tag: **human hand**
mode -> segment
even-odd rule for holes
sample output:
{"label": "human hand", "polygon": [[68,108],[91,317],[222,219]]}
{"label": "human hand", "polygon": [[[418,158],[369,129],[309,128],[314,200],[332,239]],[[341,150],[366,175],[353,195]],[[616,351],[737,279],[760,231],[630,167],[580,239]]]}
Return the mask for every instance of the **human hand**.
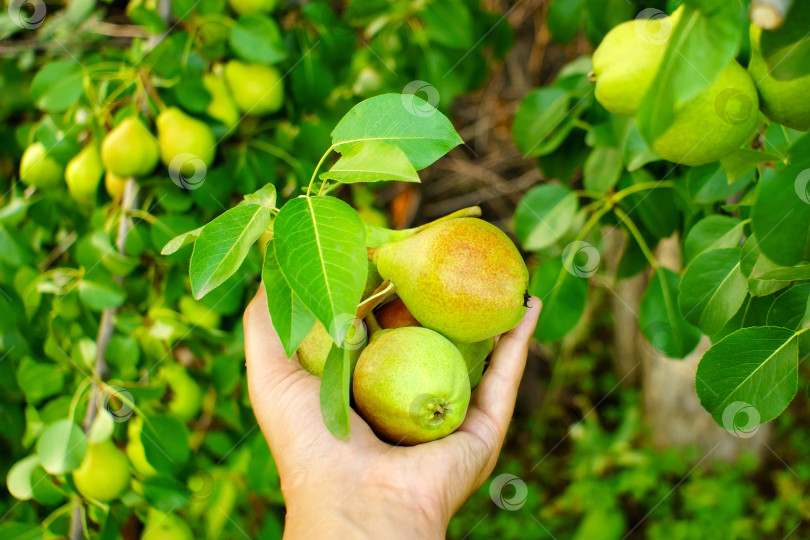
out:
{"label": "human hand", "polygon": [[513,412],[518,387],[525,365],[528,347],[541,307],[539,299],[532,296],[522,321],[517,327],[501,337],[493,351],[490,365],[472,396],[465,420],[458,430],[445,438],[411,447],[392,446],[380,440],[360,416],[351,410],[351,438],[345,442],[334,437],[327,429],[321,416],[319,396],[320,380],[303,369],[295,358],[287,359],[269,316],[263,284],[243,315],[249,395],[256,417],[276,462],[287,507],[285,534],[288,538],[370,537],[379,538],[408,537],[443,538],[450,518],[464,502],[488,477],[494,468]]}

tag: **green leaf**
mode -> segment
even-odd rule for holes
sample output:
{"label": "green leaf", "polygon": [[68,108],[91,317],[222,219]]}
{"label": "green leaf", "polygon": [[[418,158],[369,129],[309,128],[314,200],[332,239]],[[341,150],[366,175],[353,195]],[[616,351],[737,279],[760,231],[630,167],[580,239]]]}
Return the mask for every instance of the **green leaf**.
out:
{"label": "green leaf", "polygon": [[807,193],[807,187],[810,182],[810,155],[805,151],[799,152],[798,149],[808,146],[810,135],[804,135],[791,150],[789,165],[780,169],[765,169],[760,180],[757,199],[752,210],[752,228],[757,237],[760,249],[771,260],[783,266],[793,266],[805,261],[810,261],[810,198]]}
{"label": "green leaf", "polygon": [[789,282],[774,280],[766,280],[754,276],[761,276],[783,268],[774,263],[764,256],[759,249],[756,236],[752,235],[745,242],[742,247],[740,260],[742,274],[748,277],[748,289],[751,294],[758,297],[768,295],[786,287]]}
{"label": "green leaf", "polygon": [[561,259],[554,258],[547,261],[537,268],[532,276],[529,293],[541,299],[543,306],[534,336],[542,341],[555,341],[560,339],[576,326],[585,310],[588,288],[588,281],[569,273],[564,267]]}
{"label": "green leaf", "polygon": [[46,398],[58,394],[64,387],[65,371],[61,366],[50,363],[44,363],[38,362],[26,356],[20,361],[16,371],[17,384],[23,392],[28,402],[36,404]]}
{"label": "green leaf", "polygon": [[196,241],[200,235],[204,227],[201,226],[196,229],[181,234],[173,238],[165,244],[161,251],[161,255],[169,255],[175,253],[180,249]]}
{"label": "green leaf", "polygon": [[695,203],[702,204],[723,201],[746,188],[754,180],[754,173],[750,172],[734,182],[729,183],[727,172],[719,162],[696,167],[690,167],[686,175],[686,183],[688,191]]}
{"label": "green leaf", "polygon": [[246,204],[231,208],[204,226],[195,244],[190,263],[190,275],[192,292],[195,298],[199,299],[222,283],[238,270],[254,242],[265,232],[271,221],[271,212],[262,205]]}
{"label": "green leaf", "polygon": [[765,326],[744,328],[733,333],[711,347],[703,356],[697,368],[696,381],[696,390],[702,406],[709,412],[717,423],[729,431],[745,432],[776,417],[786,408],[797,392],[798,376],[798,348],[794,331],[785,328]]}
{"label": "green leaf", "polygon": [[650,148],[644,140],[639,131],[637,123],[633,122],[628,129],[622,142],[622,158],[628,171],[634,171],[640,168],[644,165],[650,162],[657,161],[662,159],[659,154]]}
{"label": "green leaf", "polygon": [[277,198],[277,192],[274,185],[268,183],[255,192],[244,196],[244,204],[253,205],[260,205],[270,210],[275,209],[275,205]]}
{"label": "green leaf", "polygon": [[330,170],[321,174],[320,179],[330,179],[345,183],[391,181],[420,182],[419,177],[415,169],[404,152],[398,147],[379,141],[368,141],[352,145]]}
{"label": "green leaf", "polygon": [[365,243],[365,229],[356,211],[343,201],[333,197],[319,196],[315,197],[303,197],[291,200],[281,209],[274,223],[274,239],[273,243],[280,268],[292,291],[326,328],[336,343],[342,343],[361,299],[365,284],[368,267]]}
{"label": "green leaf", "polygon": [[89,308],[96,311],[101,311],[105,309],[118,307],[122,305],[126,298],[126,294],[122,287],[111,277],[106,274],[99,272],[97,268],[90,276],[84,278],[79,282],[78,289],[79,297],[83,303]]}
{"label": "green leaf", "polygon": [[19,266],[23,261],[23,256],[22,251],[13,238],[4,227],[0,224],[0,258],[15,266]]}
{"label": "green leaf", "polygon": [[472,30],[474,26],[469,9],[462,0],[443,0],[439,2],[432,2],[427,4],[421,14],[424,24],[425,33],[431,41],[450,48],[466,51],[474,46]]}
{"label": "green leaf", "polygon": [[145,419],[144,425],[141,431],[141,441],[143,445],[147,462],[157,470],[163,472],[170,472],[186,463],[190,456],[188,427],[175,418],[163,416],[152,416]]}
{"label": "green leaf", "polygon": [[680,21],[674,28],[661,64],[654,80],[641,103],[637,116],[640,131],[647,141],[654,141],[667,130],[674,120],[676,108],[687,102],[712,83],[738,52],[742,35],[737,5],[732,2],[725,2],[713,13],[709,15],[689,4],[685,4]]}
{"label": "green leaf", "polygon": [[81,65],[71,60],[49,62],[34,77],[31,83],[31,96],[39,109],[48,112],[58,113],[66,110],[77,103],[83,91],[83,77]]}
{"label": "green leaf", "polygon": [[691,261],[703,253],[710,250],[735,247],[739,246],[742,235],[743,222],[738,219],[722,215],[711,215],[697,222],[688,233],[684,242],[684,255],[687,262]]}
{"label": "green leaf", "polygon": [[767,317],[767,324],[770,326],[778,326],[790,329],[797,330],[803,327],[810,319],[810,284],[797,284],[783,292],[775,299],[768,312]]}
{"label": "green leaf", "polygon": [[230,46],[238,56],[246,61],[255,63],[270,64],[278,63],[287,57],[287,51],[278,26],[275,21],[267,17],[259,15],[249,15],[240,18],[232,28],[230,39]]}
{"label": "green leaf", "polygon": [[400,147],[417,170],[427,167],[456,146],[463,143],[448,119],[430,104],[412,94],[383,94],[363,101],[351,109],[341,120],[332,132],[332,142],[336,150],[344,153],[352,146],[361,142],[374,140]]}
{"label": "green leaf", "polygon": [[559,43],[568,43],[576,37],[583,20],[584,6],[585,0],[555,0],[548,6],[548,27],[551,32],[552,39]]}
{"label": "green leaf", "polygon": [[169,512],[188,503],[189,499],[189,488],[185,485],[176,479],[166,475],[161,475],[144,480],[143,485],[143,495],[150,506],[165,512]]}
{"label": "green leaf", "polygon": [[751,277],[759,280],[786,281],[795,281],[810,280],[810,264],[803,264],[790,267],[778,267],[769,269],[759,268],[755,268],[752,272]]}
{"label": "green leaf", "polygon": [[571,226],[577,211],[578,203],[576,196],[567,188],[553,184],[543,184],[532,189],[522,198],[515,212],[515,226],[516,234],[525,249],[531,251],[542,249],[553,244],[566,233]]}
{"label": "green leaf", "polygon": [[524,97],[515,115],[513,129],[513,135],[518,149],[526,156],[541,156],[552,152],[560,146],[574,126],[573,123],[580,108],[569,110],[569,106],[571,99],[569,92],[563,89],[554,87],[546,87],[531,92]]}
{"label": "green leaf", "polygon": [[37,444],[37,452],[41,464],[46,471],[51,474],[63,474],[77,469],[81,463],[87,450],[87,440],[81,429],[70,419],[63,419],[50,424],[41,434]]}
{"label": "green leaf", "polygon": [[623,170],[622,158],[621,151],[617,148],[600,146],[593,149],[589,156],[585,162],[583,174],[583,179],[584,187],[589,190],[605,193],[616,185]]}
{"label": "green leaf", "polygon": [[[679,209],[676,203],[678,199],[674,190],[669,187],[654,187],[654,188],[626,195],[620,203],[626,210],[629,217],[635,221],[640,221],[649,232],[656,238],[665,238],[671,235],[680,225],[681,218]],[[646,169],[638,169],[638,170],[626,173],[619,179],[619,190],[642,184],[655,183],[659,181]]]}
{"label": "green leaf", "polygon": [[262,272],[262,281],[265,287],[270,318],[288,357],[292,357],[303,339],[308,335],[315,322],[315,317],[292,291],[278,264],[275,250],[274,241],[267,245]]}
{"label": "green leaf", "polygon": [[740,268],[740,248],[725,248],[705,252],[690,263],[685,272],[680,285],[678,300],[679,308],[685,319],[699,328],[707,335],[712,335],[720,331],[739,309],[747,294],[746,279]]}
{"label": "green leaf", "polygon": [[12,465],[7,474],[6,483],[8,490],[12,496],[19,500],[28,500],[33,497],[32,476],[32,472],[40,463],[39,457],[34,454],[26,457]]}
{"label": "green leaf", "polygon": [[659,268],[653,275],[640,302],[639,323],[642,333],[655,348],[670,358],[683,358],[695,349],[701,337],[701,332],[684,319],[677,307],[677,298],[680,279],[677,273],[665,268]]}
{"label": "green leaf", "polygon": [[325,361],[320,390],[320,405],[325,424],[331,433],[341,440],[348,441],[350,436],[350,407],[351,365],[347,354],[350,350],[338,348],[334,343]]}
{"label": "green leaf", "polygon": [[810,16],[810,5],[806,2],[794,1],[785,17],[784,23],[777,29],[770,31],[763,31],[761,38],[762,53],[765,58],[771,76],[776,79],[783,80],[790,80],[810,74],[810,66],[808,66],[807,59],[810,54],[810,38],[807,34],[807,21]]}

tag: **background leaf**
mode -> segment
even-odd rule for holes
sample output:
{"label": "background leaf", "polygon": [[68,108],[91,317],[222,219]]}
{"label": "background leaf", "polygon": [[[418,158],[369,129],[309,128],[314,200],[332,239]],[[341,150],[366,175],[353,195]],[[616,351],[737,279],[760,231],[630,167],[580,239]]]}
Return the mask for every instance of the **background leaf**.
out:
{"label": "background leaf", "polygon": [[334,164],[330,170],[321,174],[319,178],[335,180],[344,183],[367,182],[392,181],[419,182],[419,177],[414,167],[400,148],[380,141],[366,141],[354,145],[346,151],[342,157]]}
{"label": "background leaf", "polygon": [[532,189],[521,200],[515,212],[515,231],[525,250],[538,250],[552,245],[567,232],[573,222],[577,210],[578,202],[573,193],[567,188],[552,184],[543,184]]}
{"label": "background leaf", "polygon": [[707,251],[690,263],[685,272],[679,288],[678,305],[685,319],[699,328],[707,335],[712,335],[720,331],[739,309],[747,293],[746,279],[740,269],[740,248],[727,248]]}
{"label": "background leaf", "polygon": [[640,302],[639,323],[642,333],[655,348],[671,358],[682,358],[694,350],[700,340],[701,334],[700,330],[688,323],[681,314],[677,305],[678,290],[680,279],[677,273],[665,268],[659,268],[653,275]]}
{"label": "background leaf", "polygon": [[588,281],[572,274],[565,270],[561,259],[555,258],[547,261],[534,272],[531,279],[529,293],[542,299],[543,305],[534,336],[541,341],[555,341],[561,339],[577,324],[585,310],[586,299],[588,290]]}
{"label": "background leaf", "polygon": [[50,424],[42,433],[37,444],[37,452],[41,464],[46,471],[51,474],[62,474],[77,469],[81,463],[87,450],[87,440],[81,429],[70,419],[63,419]]}

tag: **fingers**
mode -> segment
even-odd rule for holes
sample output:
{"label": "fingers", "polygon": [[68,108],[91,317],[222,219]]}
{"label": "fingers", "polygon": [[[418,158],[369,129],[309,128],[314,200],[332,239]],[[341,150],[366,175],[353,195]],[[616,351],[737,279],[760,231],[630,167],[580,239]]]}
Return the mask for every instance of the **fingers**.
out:
{"label": "fingers", "polygon": [[490,365],[474,395],[467,418],[462,426],[463,430],[473,432],[486,442],[493,454],[492,459],[493,465],[503,441],[514,409],[518,388],[525,366],[528,350],[528,346],[536,326],[542,303],[537,297],[530,297],[529,305],[520,324],[502,336],[493,352]]}

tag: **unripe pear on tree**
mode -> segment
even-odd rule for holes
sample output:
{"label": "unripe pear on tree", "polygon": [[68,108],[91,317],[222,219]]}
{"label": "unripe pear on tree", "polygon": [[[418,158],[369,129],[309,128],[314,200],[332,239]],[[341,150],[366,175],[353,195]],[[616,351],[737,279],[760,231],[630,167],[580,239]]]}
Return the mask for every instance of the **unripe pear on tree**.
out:
{"label": "unripe pear on tree", "polygon": [[135,117],[128,117],[107,134],[102,143],[101,156],[104,168],[119,177],[125,178],[145,176],[153,171],[158,162],[160,150],[156,139],[141,121]]}
{"label": "unripe pear on tree", "polygon": [[271,66],[256,64],[248,64],[231,59],[224,67],[225,77],[233,97],[240,110],[245,113],[258,116],[272,113],[277,111],[281,108],[284,98],[284,88],[279,71]]}
{"label": "unripe pear on tree", "polygon": [[95,203],[99,184],[104,171],[98,146],[92,142],[84,148],[68,163],[65,173],[65,178],[68,189],[74,199],[81,204],[90,205]]}
{"label": "unripe pear on tree", "polygon": [[202,79],[204,86],[211,96],[211,100],[206,109],[206,113],[220,122],[230,129],[239,122],[240,113],[224,79],[216,74],[209,73],[204,75]]}
{"label": "unripe pear on tree", "polygon": [[73,472],[72,476],[78,490],[82,495],[103,502],[108,502],[117,498],[124,492],[129,485],[130,479],[129,462],[125,454],[115,446],[112,440],[108,439],[101,442],[89,444],[84,458],[78,469]]}
{"label": "unripe pear on tree", "polygon": [[160,113],[156,121],[161,158],[164,164],[172,170],[177,171],[184,176],[189,177],[197,173],[201,161],[206,168],[210,166],[213,161],[216,150],[216,140],[209,126],[205,123],[188,115],[176,107],[170,107]]}
{"label": "unripe pear on tree", "polygon": [[27,147],[22,156],[20,167],[20,180],[26,184],[31,185],[40,189],[48,189],[56,186],[61,182],[64,170],[61,164],[52,157],[48,155],[48,151],[41,142],[35,142]]}
{"label": "unripe pear on tree", "polygon": [[240,15],[248,15],[267,14],[272,12],[276,7],[278,3],[278,0],[229,0],[229,3],[234,10]]}

